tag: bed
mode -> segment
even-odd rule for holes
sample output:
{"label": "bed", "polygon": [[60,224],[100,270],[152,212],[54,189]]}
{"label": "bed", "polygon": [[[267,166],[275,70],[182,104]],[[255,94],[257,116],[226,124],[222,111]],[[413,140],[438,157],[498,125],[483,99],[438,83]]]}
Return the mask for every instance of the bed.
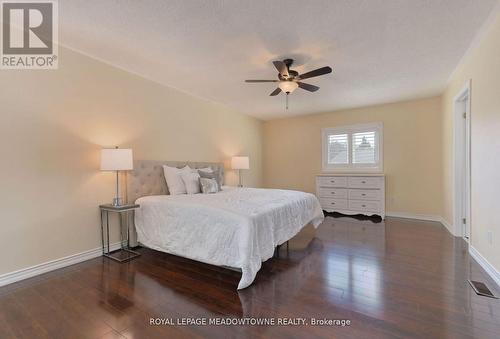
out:
{"label": "bed", "polygon": [[317,197],[309,193],[287,190],[247,188],[239,188],[224,186],[221,192],[213,194],[168,195],[168,189],[163,178],[162,165],[182,167],[187,164],[193,168],[211,167],[223,177],[223,163],[193,163],[140,161],[134,165],[135,170],[129,178],[129,201],[135,201],[142,206],[136,211],[134,223],[138,241],[141,245],[157,250],[210,264],[240,269],[243,273],[237,289],[246,288],[252,283],[263,262],[272,257],[276,246],[283,244],[294,236],[310,222],[315,228],[325,219]]}

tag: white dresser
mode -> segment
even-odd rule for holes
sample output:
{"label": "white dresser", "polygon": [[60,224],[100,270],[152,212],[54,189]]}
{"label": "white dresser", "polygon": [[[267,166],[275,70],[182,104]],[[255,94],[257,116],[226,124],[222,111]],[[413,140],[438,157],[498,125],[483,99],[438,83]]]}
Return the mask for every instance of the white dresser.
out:
{"label": "white dresser", "polygon": [[373,215],[378,215],[385,219],[385,176],[382,174],[321,174],[316,177],[316,194],[323,209],[328,212],[335,212],[352,215],[356,214]]}

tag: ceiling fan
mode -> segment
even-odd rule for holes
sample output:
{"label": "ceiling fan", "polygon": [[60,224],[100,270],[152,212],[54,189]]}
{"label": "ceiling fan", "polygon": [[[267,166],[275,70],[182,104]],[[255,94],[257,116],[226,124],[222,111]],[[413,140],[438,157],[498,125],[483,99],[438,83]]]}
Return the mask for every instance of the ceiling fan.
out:
{"label": "ceiling fan", "polygon": [[274,91],[270,93],[270,96],[275,96],[282,92],[284,92],[287,96],[296,89],[299,88],[312,92],[318,91],[319,87],[302,82],[302,80],[327,74],[332,72],[332,68],[327,66],[302,74],[300,74],[296,71],[290,69],[293,63],[293,59],[285,59],[282,61],[272,61],[278,72],[278,80],[244,80],[248,83],[262,83],[271,82],[278,83],[278,87]]}

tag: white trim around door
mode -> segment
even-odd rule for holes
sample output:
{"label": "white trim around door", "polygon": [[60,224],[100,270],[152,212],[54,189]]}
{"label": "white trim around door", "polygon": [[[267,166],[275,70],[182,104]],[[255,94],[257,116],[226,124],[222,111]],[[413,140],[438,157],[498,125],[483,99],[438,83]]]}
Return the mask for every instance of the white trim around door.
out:
{"label": "white trim around door", "polygon": [[454,235],[463,237],[465,241],[470,242],[471,216],[471,158],[470,154],[471,146],[471,81],[469,80],[453,99],[453,211]]}

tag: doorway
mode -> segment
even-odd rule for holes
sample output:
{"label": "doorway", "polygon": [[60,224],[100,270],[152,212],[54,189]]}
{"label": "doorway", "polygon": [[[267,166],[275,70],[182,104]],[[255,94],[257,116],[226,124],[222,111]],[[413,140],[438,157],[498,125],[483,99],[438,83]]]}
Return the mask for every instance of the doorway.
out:
{"label": "doorway", "polygon": [[454,213],[455,235],[463,237],[464,240],[469,243],[471,234],[471,218],[470,209],[471,201],[470,196],[471,174],[471,158],[470,154],[471,146],[470,128],[471,122],[471,100],[470,81],[468,81],[464,87],[457,95],[454,100]]}

